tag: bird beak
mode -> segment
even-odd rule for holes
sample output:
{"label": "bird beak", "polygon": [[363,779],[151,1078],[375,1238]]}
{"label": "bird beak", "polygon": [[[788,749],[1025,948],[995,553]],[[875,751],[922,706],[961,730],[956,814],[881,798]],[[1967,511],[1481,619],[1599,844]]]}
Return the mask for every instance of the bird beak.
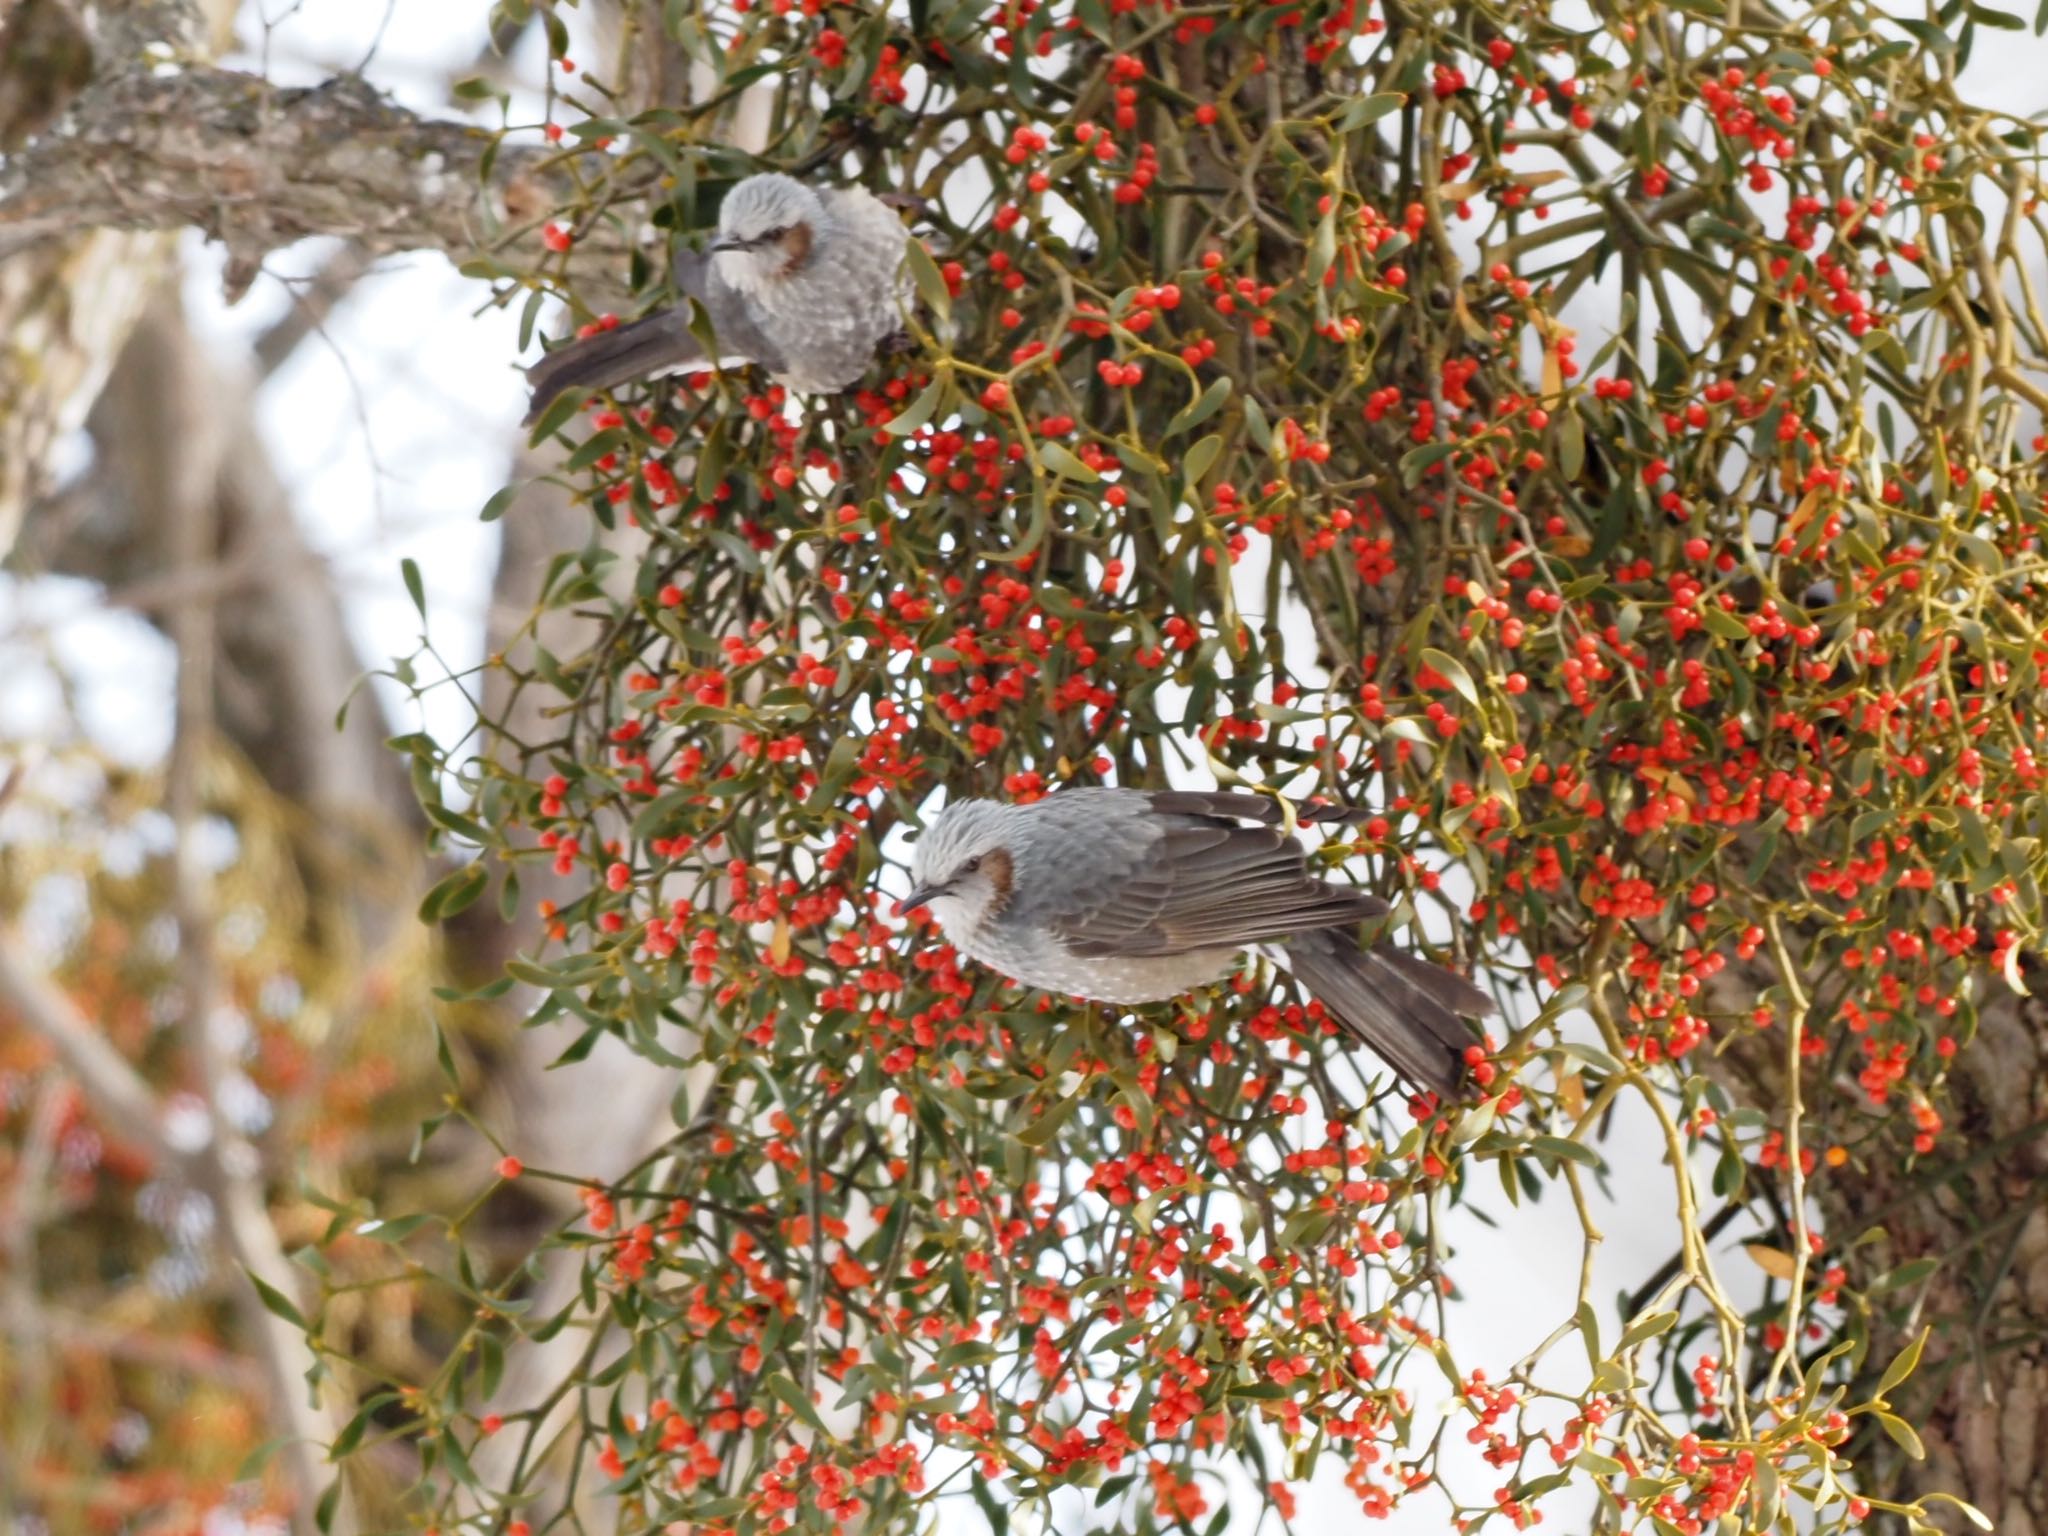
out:
{"label": "bird beak", "polygon": [[[894,915],[900,917],[918,908],[928,906],[931,900],[949,889],[944,883],[917,887],[895,906]],[[901,937],[901,952],[907,961],[921,949],[926,935],[925,925],[917,923],[906,924]]]}
{"label": "bird beak", "polygon": [[752,249],[754,242],[733,237],[723,236],[715,240],[709,249],[709,255],[715,255],[724,252],[740,252]]}
{"label": "bird beak", "polygon": [[923,886],[915,889],[896,905],[895,915],[900,916],[919,907],[928,905],[933,898],[943,893],[948,889],[944,884]]}

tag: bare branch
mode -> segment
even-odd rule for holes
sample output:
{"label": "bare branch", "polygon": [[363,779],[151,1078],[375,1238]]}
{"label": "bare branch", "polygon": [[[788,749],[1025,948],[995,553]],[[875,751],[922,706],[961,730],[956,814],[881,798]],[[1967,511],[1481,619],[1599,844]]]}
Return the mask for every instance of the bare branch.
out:
{"label": "bare branch", "polygon": [[[294,301],[290,311],[255,341],[258,376],[266,379],[295,354],[297,348],[309,335],[321,333],[328,316],[373,269],[374,252],[351,242],[341,247],[309,278],[300,283],[288,283]],[[474,60],[474,71],[495,78],[506,73],[504,66],[508,55],[534,23],[533,13],[519,16],[494,11],[484,45]]]}
{"label": "bare branch", "polygon": [[141,1140],[166,1165],[189,1166],[192,1150],[179,1147],[166,1133],[155,1095],[134,1069],[27,954],[14,934],[0,929],[0,1005],[54,1049],[64,1069],[84,1091],[100,1120],[119,1134]]}
{"label": "bare branch", "polygon": [[[206,42],[205,31],[210,26],[218,27],[222,16],[216,7],[212,18],[202,15],[194,0],[129,0],[123,5],[108,8],[98,22],[97,50],[116,62],[139,66],[147,51],[160,50],[180,55]],[[223,41],[217,34],[210,40],[217,46]]]}
{"label": "bare branch", "polygon": [[[30,256],[0,263],[0,557],[11,548],[26,503],[46,490],[51,446],[79,426],[150,290],[171,265],[175,248],[166,234],[85,228],[44,244]],[[49,123],[79,120],[95,79],[128,70],[147,71],[159,60],[201,58],[231,28],[236,0],[142,0],[87,8],[59,0],[19,0],[0,11],[0,141],[10,169],[0,180],[0,200],[5,198],[13,168],[37,153],[16,150]]]}
{"label": "bare branch", "polygon": [[174,1372],[223,1383],[239,1391],[263,1392],[267,1381],[261,1370],[246,1357],[215,1346],[201,1338],[156,1334],[146,1328],[103,1321],[95,1317],[45,1306],[37,1316],[49,1342],[64,1348],[83,1350],[101,1358],[135,1364],[157,1371]]}
{"label": "bare branch", "polygon": [[56,117],[90,77],[93,48],[77,16],[59,0],[0,0],[0,54],[19,63],[0,72],[0,149],[10,149]]}
{"label": "bare branch", "polygon": [[[195,583],[169,625],[179,656],[175,730],[166,778],[166,803],[176,829],[172,901],[179,932],[183,1009],[180,1032],[188,1056],[198,1065],[210,1127],[203,1184],[219,1212],[230,1256],[252,1277],[279,1295],[291,1297],[297,1282],[266,1207],[261,1159],[228,1122],[220,1107],[231,1068],[211,1025],[222,990],[215,956],[213,888],[195,837],[205,806],[201,772],[214,732],[213,689],[218,636],[213,600]],[[293,1528],[308,1536],[316,1530],[312,1514],[326,1478],[319,1449],[333,1439],[335,1427],[318,1403],[317,1358],[300,1326],[272,1312],[252,1286],[236,1287],[245,1336],[269,1374],[273,1413],[291,1437],[284,1454],[298,1493]],[[210,565],[220,537],[218,487],[228,420],[188,398],[189,417],[163,446],[164,501],[171,520],[166,542],[174,573],[196,577]],[[194,382],[203,375],[192,349],[185,349],[169,370]],[[344,1508],[325,1522],[328,1530],[353,1528]]]}
{"label": "bare branch", "polygon": [[[543,257],[539,226],[546,212],[575,196],[563,153],[545,148],[504,148],[485,166],[495,136],[469,124],[422,118],[391,103],[359,79],[343,76],[314,88],[278,88],[252,74],[222,69],[192,69],[172,74],[134,73],[97,84],[79,98],[64,130],[11,157],[0,175],[0,257],[87,226],[159,231],[194,226],[226,242],[245,283],[269,251],[316,234],[348,237],[368,253],[428,248],[459,256],[494,249],[515,262]],[[599,227],[579,243],[579,256],[615,261],[618,238]]]}

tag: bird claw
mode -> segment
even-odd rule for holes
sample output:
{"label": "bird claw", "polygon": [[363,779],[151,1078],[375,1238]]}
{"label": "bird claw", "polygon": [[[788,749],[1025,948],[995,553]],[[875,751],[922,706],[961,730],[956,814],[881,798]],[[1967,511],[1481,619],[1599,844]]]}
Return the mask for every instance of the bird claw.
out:
{"label": "bird claw", "polygon": [[917,350],[917,342],[907,329],[898,329],[885,336],[879,344],[878,351],[883,357],[892,357],[906,355]]}

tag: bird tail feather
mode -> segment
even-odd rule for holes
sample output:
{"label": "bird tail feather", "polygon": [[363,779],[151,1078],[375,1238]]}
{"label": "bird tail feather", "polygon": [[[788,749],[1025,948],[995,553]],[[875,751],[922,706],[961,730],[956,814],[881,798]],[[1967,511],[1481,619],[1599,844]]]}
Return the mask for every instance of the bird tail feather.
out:
{"label": "bird tail feather", "polygon": [[595,392],[704,360],[704,351],[676,311],[668,310],[575,341],[548,353],[525,371],[532,393],[525,424],[531,426],[557,397],[568,391]]}
{"label": "bird tail feather", "polygon": [[1497,1010],[1492,998],[1455,973],[1384,944],[1362,951],[1350,930],[1332,929],[1306,932],[1285,944],[1285,964],[1348,1033],[1372,1048],[1402,1078],[1447,1100],[1454,1098],[1465,1075],[1464,1051],[1476,1040],[1463,1018],[1488,1016]]}

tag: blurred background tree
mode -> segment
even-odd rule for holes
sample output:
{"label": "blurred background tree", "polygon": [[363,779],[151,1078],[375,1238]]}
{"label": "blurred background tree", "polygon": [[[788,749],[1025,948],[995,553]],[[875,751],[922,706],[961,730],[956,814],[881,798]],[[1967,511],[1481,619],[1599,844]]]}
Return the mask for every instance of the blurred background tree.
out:
{"label": "blurred background tree", "polygon": [[[271,25],[188,3],[16,0],[0,102],[0,513],[19,573],[77,576],[176,645],[167,750],[134,763],[83,729],[7,777],[0,1012],[8,1512],[38,1529],[245,1521],[532,1531],[563,1522],[742,1530],[1026,1524],[1144,1530],[1338,1518],[1691,1531],[1896,1522],[2042,1524],[2040,1031],[2025,992],[2039,916],[2041,247],[2033,124],[1970,104],[1957,73],[2027,23],[1973,2],[1897,21],[1869,7],[1606,10],[1122,4],[854,7],[501,4],[473,19],[461,81],[382,96],[330,55],[291,85]],[[565,291],[579,321],[665,299],[666,244],[711,223],[725,187],[763,163],[922,196],[918,355],[831,402],[703,376],[555,412],[484,512],[504,541],[486,611],[450,619],[432,557],[399,567],[421,641],[352,701],[351,595],[296,522],[246,377],[196,340],[168,231],[195,226],[230,298],[276,286],[273,253],[315,236],[317,264],[246,343],[256,375],[292,367],[394,250],[450,254],[509,357]],[[1408,923],[1493,979],[1510,1007],[1469,1105],[1414,1104],[1263,977],[1135,1019],[1046,1003],[926,950],[908,959],[880,917],[933,790],[1031,796],[1068,782],[1205,782],[1208,774],[1374,806],[1354,846]],[[11,644],[91,710],[34,599],[21,580]],[[292,430],[375,400],[334,386]]]}

